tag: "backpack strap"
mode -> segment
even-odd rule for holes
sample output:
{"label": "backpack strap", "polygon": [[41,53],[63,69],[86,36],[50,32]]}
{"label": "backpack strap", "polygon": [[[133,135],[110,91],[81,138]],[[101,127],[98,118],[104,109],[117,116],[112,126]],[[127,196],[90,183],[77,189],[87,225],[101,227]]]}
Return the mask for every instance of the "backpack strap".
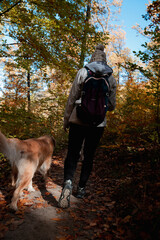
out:
{"label": "backpack strap", "polygon": [[107,82],[109,87],[110,90],[110,83],[108,79],[108,78],[111,76],[107,74],[103,76]]}
{"label": "backpack strap", "polygon": [[87,76],[84,81],[85,82],[87,78],[93,76],[93,72],[88,68],[85,66],[85,67],[87,71]]}

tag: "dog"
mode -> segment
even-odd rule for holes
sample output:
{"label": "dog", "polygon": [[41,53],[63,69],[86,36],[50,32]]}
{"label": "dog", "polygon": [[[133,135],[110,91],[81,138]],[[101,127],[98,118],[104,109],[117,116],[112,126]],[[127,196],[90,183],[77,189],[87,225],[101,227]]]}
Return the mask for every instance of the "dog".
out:
{"label": "dog", "polygon": [[0,130],[0,152],[4,154],[10,162],[12,170],[11,176],[12,180],[12,186],[15,186],[15,191],[14,191],[10,206],[13,210],[17,211],[18,209],[17,204],[18,200],[21,195],[24,188],[26,188],[30,191],[35,191],[32,185],[32,179],[36,171],[38,171],[46,178],[49,169],[51,164],[53,153],[55,146],[55,138],[48,136],[43,136],[38,138],[34,138],[22,140],[15,138],[6,138]]}

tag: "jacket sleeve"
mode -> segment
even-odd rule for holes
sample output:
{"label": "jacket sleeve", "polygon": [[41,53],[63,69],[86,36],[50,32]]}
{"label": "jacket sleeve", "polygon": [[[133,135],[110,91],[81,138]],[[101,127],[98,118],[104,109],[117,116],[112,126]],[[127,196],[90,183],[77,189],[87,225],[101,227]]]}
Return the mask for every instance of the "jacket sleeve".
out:
{"label": "jacket sleeve", "polygon": [[87,75],[87,73],[86,69],[83,68],[79,70],[76,76],[72,86],[70,92],[65,109],[64,116],[64,129],[69,127],[69,119],[73,110],[74,109],[76,100],[80,99],[81,95],[82,84]]}
{"label": "jacket sleeve", "polygon": [[115,109],[116,105],[116,81],[112,75],[109,79],[110,81],[110,89],[108,101],[108,111],[111,111]]}

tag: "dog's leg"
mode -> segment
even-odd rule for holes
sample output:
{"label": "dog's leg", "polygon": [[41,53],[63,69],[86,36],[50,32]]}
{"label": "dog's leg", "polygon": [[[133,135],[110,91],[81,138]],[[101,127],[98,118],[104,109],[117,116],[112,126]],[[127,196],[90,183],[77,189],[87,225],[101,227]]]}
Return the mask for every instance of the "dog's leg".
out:
{"label": "dog's leg", "polygon": [[41,166],[39,170],[39,172],[43,175],[45,180],[46,180],[48,176],[48,172],[51,164],[51,160],[53,159],[49,158],[45,160],[45,161]]}
{"label": "dog's leg", "polygon": [[18,176],[18,182],[17,186],[18,185],[15,191],[14,192],[10,206],[12,209],[16,211],[17,209],[18,211],[17,202],[23,190],[26,186],[28,186],[32,179],[33,175],[33,173],[31,172],[26,171],[25,173],[24,171],[24,175]]}
{"label": "dog's leg", "polygon": [[12,181],[12,186],[15,186],[16,184],[18,174],[18,170],[16,166],[14,165],[13,164],[11,177]]}
{"label": "dog's leg", "polygon": [[32,185],[32,180],[31,180],[27,188],[29,192],[34,192],[35,190]]}

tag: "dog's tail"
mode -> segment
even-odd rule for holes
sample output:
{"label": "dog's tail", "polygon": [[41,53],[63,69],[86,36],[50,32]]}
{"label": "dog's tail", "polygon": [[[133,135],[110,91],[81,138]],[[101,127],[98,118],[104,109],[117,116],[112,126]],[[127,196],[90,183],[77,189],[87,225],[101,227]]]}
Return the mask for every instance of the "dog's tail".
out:
{"label": "dog's tail", "polygon": [[4,154],[5,155],[7,155],[9,147],[8,140],[2,133],[0,130],[0,152]]}

